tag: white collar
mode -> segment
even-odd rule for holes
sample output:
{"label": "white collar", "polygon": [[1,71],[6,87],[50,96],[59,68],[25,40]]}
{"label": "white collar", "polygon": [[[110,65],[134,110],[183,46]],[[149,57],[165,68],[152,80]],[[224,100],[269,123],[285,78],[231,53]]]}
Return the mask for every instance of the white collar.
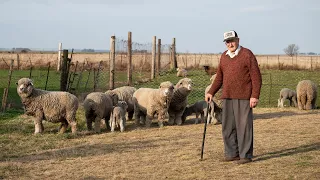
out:
{"label": "white collar", "polygon": [[236,56],[236,54],[237,56],[241,48],[241,46],[239,45],[235,52],[231,52],[229,49],[226,54],[227,55],[228,55],[232,58]]}

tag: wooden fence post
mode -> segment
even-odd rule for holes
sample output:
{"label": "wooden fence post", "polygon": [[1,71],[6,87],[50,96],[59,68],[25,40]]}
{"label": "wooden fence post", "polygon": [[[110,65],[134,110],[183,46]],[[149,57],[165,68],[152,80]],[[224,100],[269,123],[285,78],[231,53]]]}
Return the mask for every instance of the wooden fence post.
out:
{"label": "wooden fence post", "polygon": [[175,38],[173,38],[171,48],[171,56],[170,60],[171,58],[170,64],[170,68],[172,69],[176,69],[177,67],[176,51],[176,42]]}
{"label": "wooden fence post", "polygon": [[157,56],[158,54],[157,63],[157,75],[159,76],[160,75],[161,63],[161,39],[158,39],[158,52]]}
{"label": "wooden fence post", "polygon": [[19,71],[20,67],[20,58],[18,53],[17,55],[17,68]]}
{"label": "wooden fence post", "polygon": [[68,51],[69,50],[65,49],[63,51],[63,61],[61,69],[62,71],[61,70],[60,83],[60,91],[66,91],[67,89],[68,73],[67,71],[68,67]]}
{"label": "wooden fence post", "polygon": [[48,66],[47,73],[45,86],[45,90],[47,90],[47,86],[48,80],[50,69],[50,64],[51,64],[49,61]]}
{"label": "wooden fence post", "polygon": [[59,43],[58,52],[57,67],[57,71],[60,71],[61,67],[61,55],[62,47],[62,43]]}
{"label": "wooden fence post", "polygon": [[156,36],[153,36],[152,47],[152,55],[151,70],[151,79],[154,79],[155,77],[155,66],[156,62],[155,64],[156,60]]}
{"label": "wooden fence post", "polygon": [[8,79],[7,88],[4,89],[4,92],[2,100],[2,112],[5,112],[7,104],[8,93],[10,86],[12,74],[14,62],[14,60],[11,60],[10,68],[8,76]]}
{"label": "wooden fence post", "polygon": [[115,65],[115,41],[116,37],[115,36],[111,36],[110,43],[111,43],[110,48],[110,63],[109,61],[110,67],[110,76],[109,85],[109,89],[112,90],[114,89],[114,75],[115,71],[114,73]]}
{"label": "wooden fence post", "polygon": [[127,44],[128,42],[127,56],[128,60],[127,67],[127,85],[130,86],[132,85],[132,33],[130,32],[128,32],[128,40]]}

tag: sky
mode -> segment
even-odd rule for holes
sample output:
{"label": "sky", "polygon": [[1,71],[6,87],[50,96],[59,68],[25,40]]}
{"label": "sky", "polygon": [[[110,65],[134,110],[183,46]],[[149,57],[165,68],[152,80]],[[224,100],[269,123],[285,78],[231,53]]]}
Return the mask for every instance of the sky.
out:
{"label": "sky", "polygon": [[38,49],[58,49],[59,41],[65,49],[110,49],[110,38],[113,34],[119,39],[127,39],[128,31],[132,32],[132,41],[139,43],[151,43],[154,35],[161,40],[162,44],[172,44],[172,38],[176,38],[176,48],[178,52],[199,53],[217,53],[225,51],[226,47],[223,41],[223,32],[231,30],[235,30],[239,36],[241,45],[252,50],[254,54],[284,54],[283,49],[290,44],[295,44],[299,46],[299,52],[311,52],[320,53],[320,0],[315,0],[224,0],[0,0],[0,48],[9,48],[18,47]]}

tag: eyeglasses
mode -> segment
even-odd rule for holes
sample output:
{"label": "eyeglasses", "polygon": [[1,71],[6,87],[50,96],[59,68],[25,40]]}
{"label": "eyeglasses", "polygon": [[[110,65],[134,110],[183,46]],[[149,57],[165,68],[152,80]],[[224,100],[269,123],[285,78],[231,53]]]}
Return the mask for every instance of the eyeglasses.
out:
{"label": "eyeglasses", "polygon": [[226,45],[227,44],[237,41],[234,39],[230,40],[225,41]]}

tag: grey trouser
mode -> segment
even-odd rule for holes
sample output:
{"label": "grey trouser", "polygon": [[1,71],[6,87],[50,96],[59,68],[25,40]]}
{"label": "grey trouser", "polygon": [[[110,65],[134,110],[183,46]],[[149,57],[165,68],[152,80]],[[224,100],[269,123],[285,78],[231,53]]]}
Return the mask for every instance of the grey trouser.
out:
{"label": "grey trouser", "polygon": [[226,157],[235,157],[239,155],[241,159],[242,158],[253,158],[253,115],[252,108],[250,108],[250,100],[232,99],[224,99],[223,103],[222,120],[222,134],[224,142],[225,154]]}

